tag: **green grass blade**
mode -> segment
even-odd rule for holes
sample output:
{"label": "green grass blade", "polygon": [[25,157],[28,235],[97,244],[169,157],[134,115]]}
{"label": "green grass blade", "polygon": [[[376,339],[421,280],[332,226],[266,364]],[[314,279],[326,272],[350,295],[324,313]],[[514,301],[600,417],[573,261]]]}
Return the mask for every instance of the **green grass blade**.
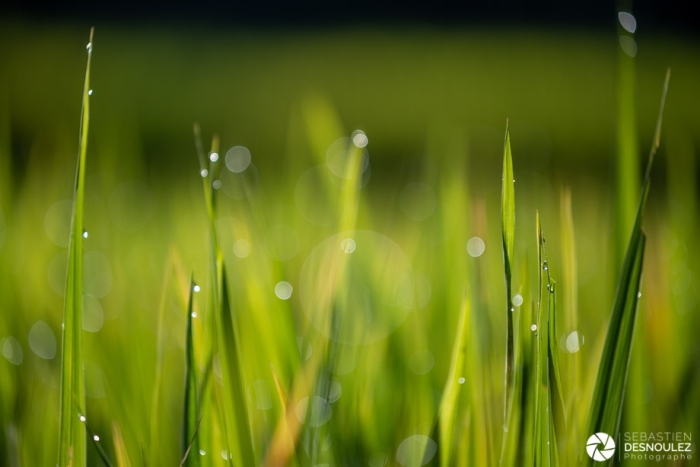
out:
{"label": "green grass blade", "polygon": [[182,455],[186,460],[184,465],[191,466],[196,466],[200,465],[199,456],[187,456],[187,453],[193,448],[195,452],[199,451],[198,443],[196,435],[197,428],[199,424],[199,409],[198,405],[196,367],[192,324],[193,316],[193,291],[195,284],[193,279],[191,279],[186,319],[185,367],[185,396],[184,401],[183,424]]}
{"label": "green grass blade", "polygon": [[[646,237],[641,228],[646,201],[649,192],[651,171],[654,158],[659,146],[663,112],[670,74],[668,69],[663,89],[656,129],[650,152],[649,159],[642,187],[634,225],[623,264],[618,284],[609,325],[592,400],[589,410],[584,437],[600,431],[616,437],[619,428],[629,365],[636,315]],[[588,457],[581,453],[581,461],[587,461]]]}
{"label": "green grass blade", "polygon": [[86,465],[86,433],[84,424],[79,420],[78,406],[85,407],[85,385],[83,369],[82,306],[83,294],[83,210],[85,191],[85,168],[86,164],[89,121],[90,79],[90,68],[94,28],[90,34],[87,50],[88,56],[83,95],[80,136],[79,141],[80,147],[76,175],[70,238],[68,268],[65,292],[62,349],[59,443],[59,453],[58,466],[63,467],[71,466],[76,467]]}
{"label": "green grass blade", "polygon": [[220,319],[219,350],[225,393],[225,398],[228,402],[226,409],[226,426],[231,454],[235,465],[256,465],[253,451],[248,412],[246,402],[241,368],[239,339],[230,307],[229,296],[224,265],[220,265],[221,306],[219,312]]}
{"label": "green grass blade", "polygon": [[465,298],[460,315],[459,322],[454,342],[448,376],[439,408],[440,458],[440,467],[452,466],[453,436],[455,429],[455,419],[458,415],[458,403],[463,384],[459,380],[462,375],[468,374],[465,367],[468,339],[470,332],[470,306],[469,299]]}
{"label": "green grass blade", "polygon": [[[226,275],[223,259],[216,232],[215,217],[215,199],[212,184],[216,177],[218,167],[215,161],[211,161],[207,170],[207,175],[202,177],[207,213],[210,225],[211,253],[210,267],[212,281],[210,305],[215,327],[223,382],[224,423],[230,458],[234,465],[256,465],[253,449],[248,412],[245,395],[240,357],[239,335],[236,322],[233,318],[229,298]],[[196,146],[201,169],[208,162],[203,153],[199,128],[196,124],[194,128]],[[218,151],[218,138],[214,137],[211,153]]]}
{"label": "green grass blade", "polygon": [[[515,219],[514,178],[509,132],[507,127],[504,144],[502,191],[501,198],[501,226],[505,276],[507,325],[506,346],[504,418],[503,420],[504,426],[508,425],[513,393],[514,373],[514,344],[513,311],[511,288],[514,243]],[[504,436],[503,447],[506,445]]]}

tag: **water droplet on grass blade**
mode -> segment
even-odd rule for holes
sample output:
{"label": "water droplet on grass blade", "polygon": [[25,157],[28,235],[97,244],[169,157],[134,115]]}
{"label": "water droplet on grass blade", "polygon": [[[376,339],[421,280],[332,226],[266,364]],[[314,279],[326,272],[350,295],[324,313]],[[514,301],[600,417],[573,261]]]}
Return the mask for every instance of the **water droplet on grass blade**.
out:
{"label": "water droplet on grass blade", "polygon": [[636,19],[631,13],[625,12],[618,12],[618,18],[621,25],[627,32],[632,33],[636,31],[637,24]]}
{"label": "water droplet on grass blade", "polygon": [[485,244],[483,240],[476,236],[469,239],[466,247],[468,252],[470,256],[475,257],[479,257],[484,253],[485,249]]}
{"label": "water droplet on grass blade", "polygon": [[520,294],[516,294],[513,298],[513,304],[516,306],[521,306],[523,302],[523,298]]}
{"label": "water droplet on grass blade", "polygon": [[88,92],[88,94],[90,97],[93,93],[93,91],[91,88]]}
{"label": "water droplet on grass blade", "polygon": [[530,328],[532,330],[530,331],[535,331],[537,330],[537,326],[536,324],[532,324]]}
{"label": "water droplet on grass blade", "polygon": [[460,385],[465,383],[465,381],[466,381],[464,377],[460,377],[458,381],[458,382]]}
{"label": "water droplet on grass blade", "polygon": [[566,348],[568,352],[573,353],[578,352],[583,342],[579,335],[577,331],[573,331],[567,336],[566,341]]}
{"label": "water droplet on grass blade", "polygon": [[195,284],[194,285],[192,289],[195,292],[200,292],[201,288],[199,285]]}
{"label": "water droplet on grass blade", "polygon": [[360,130],[355,130],[357,131],[353,132],[352,137],[353,144],[359,148],[363,148],[367,146],[368,142],[368,139],[365,133]]}
{"label": "water droplet on grass blade", "polygon": [[98,435],[94,435],[93,437],[94,441],[98,442],[100,441],[100,437]]}
{"label": "water droplet on grass blade", "polygon": [[221,187],[221,181],[219,180],[214,180],[212,183],[212,187],[217,190]]}
{"label": "water droplet on grass blade", "polygon": [[200,448],[199,453],[201,456],[205,456],[206,455],[206,451],[202,449],[201,450]]}
{"label": "water droplet on grass blade", "polygon": [[275,289],[275,294],[278,298],[282,300],[286,300],[290,298],[292,294],[293,290],[292,286],[289,282],[281,281],[276,284]]}
{"label": "water droplet on grass blade", "polygon": [[354,252],[356,248],[356,244],[354,240],[351,238],[346,238],[341,241],[341,248],[345,253],[350,254]]}
{"label": "water droplet on grass blade", "polygon": [[79,416],[79,420],[82,422],[85,422],[86,421],[86,417],[84,415],[80,414]]}
{"label": "water droplet on grass blade", "polygon": [[201,169],[200,174],[203,178],[207,176],[208,174],[208,170],[206,169]]}
{"label": "water droplet on grass blade", "polygon": [[209,156],[210,161],[214,162],[218,161],[219,157],[218,153],[214,152],[212,152]]}

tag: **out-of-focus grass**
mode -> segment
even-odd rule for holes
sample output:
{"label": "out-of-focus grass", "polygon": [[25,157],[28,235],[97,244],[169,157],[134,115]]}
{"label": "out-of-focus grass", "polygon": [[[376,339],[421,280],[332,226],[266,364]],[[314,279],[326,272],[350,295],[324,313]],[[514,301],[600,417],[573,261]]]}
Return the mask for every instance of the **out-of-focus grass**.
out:
{"label": "out-of-focus grass", "polygon": [[[559,352],[565,409],[581,417],[588,411],[613,300],[617,254],[613,190],[607,173],[614,167],[614,43],[605,36],[564,34],[559,42],[534,33],[423,33],[421,41],[404,33],[375,33],[265,39],[246,45],[239,35],[200,39],[183,36],[170,45],[159,33],[126,36],[107,30],[91,77],[95,87],[85,205],[85,373],[89,428],[114,464],[177,465],[181,460],[185,373],[187,276],[193,272],[203,293],[195,294],[192,333],[202,421],[198,431],[201,465],[225,465],[240,443],[227,432],[226,381],[231,378],[220,344],[212,308],[223,283],[228,283],[227,332],[239,329],[240,400],[250,416],[240,429],[249,434],[255,463],[283,458],[295,464],[415,465],[432,452],[443,465],[497,464],[502,443],[506,330],[500,209],[502,131],[494,130],[509,116],[518,196],[512,291],[516,371],[519,433],[530,433],[540,414],[531,412],[536,359]],[[1,82],[9,99],[0,114],[0,307],[0,460],[10,465],[54,465],[58,445],[60,352],[50,350],[60,335],[69,212],[65,212],[75,160],[82,44],[69,30],[26,35],[14,27],[3,29]],[[645,405],[649,426],[632,425],[625,409],[622,422],[632,431],[699,431],[700,405],[686,388],[697,382],[697,278],[695,148],[698,120],[691,108],[699,69],[692,44],[669,51],[670,43],[641,37],[637,61],[639,135],[649,135],[661,73],[668,63],[677,68],[667,118],[667,186],[655,182],[644,227],[649,237],[635,348],[645,350],[643,385],[628,385],[628,401]],[[556,328],[546,327],[551,343],[536,353],[532,326],[537,320],[535,208],[547,229],[548,262],[559,272]],[[190,135],[191,121],[221,130],[220,159],[204,180],[217,206],[208,213]],[[369,167],[352,176],[327,161],[328,148],[360,127],[366,133]],[[251,164],[239,173],[228,169],[227,149],[241,145],[250,149]],[[310,295],[324,301],[331,322],[318,322],[306,298]],[[318,294],[333,289],[331,271],[348,273],[330,298]],[[340,151],[340,160],[362,170],[364,158]],[[560,215],[560,191],[569,185],[571,209]],[[89,465],[101,462],[94,442],[86,447]],[[521,442],[511,451],[534,457],[532,443]],[[324,241],[344,231],[336,250],[323,250]],[[221,273],[210,265],[217,242],[221,252]],[[583,449],[587,433],[579,432],[580,442],[560,446],[562,450]],[[348,58],[361,57],[362,66],[349,66]]]}

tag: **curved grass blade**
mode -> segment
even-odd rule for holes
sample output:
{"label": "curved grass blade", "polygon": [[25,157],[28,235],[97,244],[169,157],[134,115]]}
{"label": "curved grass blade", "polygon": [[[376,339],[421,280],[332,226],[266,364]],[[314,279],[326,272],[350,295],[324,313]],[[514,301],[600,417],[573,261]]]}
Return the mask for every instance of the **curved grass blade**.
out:
{"label": "curved grass blade", "polygon": [[77,166],[69,249],[69,257],[65,292],[62,347],[60,411],[59,444],[58,467],[77,467],[86,465],[86,433],[84,424],[80,423],[78,407],[85,407],[85,385],[83,367],[82,312],[83,288],[83,209],[85,193],[85,171],[87,152],[89,121],[90,79],[90,68],[94,28],[90,31],[90,37],[87,49],[88,56],[84,87],[81,120],[79,157]]}
{"label": "curved grass blade", "polygon": [[[649,194],[651,170],[654,158],[659,146],[663,113],[670,75],[670,68],[666,75],[655,133],[642,186],[634,225],[628,245],[616,293],[609,325],[592,400],[589,411],[584,436],[599,432],[607,433],[615,438],[619,429],[632,346],[643,260],[646,237],[641,228],[646,201]],[[580,457],[583,462],[593,462],[582,453]]]}
{"label": "curved grass blade", "polygon": [[186,320],[185,377],[185,394],[184,403],[182,453],[183,461],[180,465],[195,466],[200,465],[199,456],[192,456],[188,459],[187,455],[192,447],[194,446],[195,451],[199,451],[196,433],[198,429],[200,417],[198,404],[197,389],[196,367],[194,351],[192,323],[193,315],[193,290],[196,284],[191,278]]}
{"label": "curved grass blade", "polygon": [[[504,427],[508,425],[513,395],[514,373],[514,360],[515,356],[514,349],[513,309],[511,290],[512,271],[514,247],[515,215],[514,180],[509,130],[507,126],[504,143],[503,170],[501,201],[501,223],[502,241],[505,275],[507,325],[506,334],[505,392],[504,405]],[[506,442],[506,435],[504,438],[501,460],[505,450]]]}

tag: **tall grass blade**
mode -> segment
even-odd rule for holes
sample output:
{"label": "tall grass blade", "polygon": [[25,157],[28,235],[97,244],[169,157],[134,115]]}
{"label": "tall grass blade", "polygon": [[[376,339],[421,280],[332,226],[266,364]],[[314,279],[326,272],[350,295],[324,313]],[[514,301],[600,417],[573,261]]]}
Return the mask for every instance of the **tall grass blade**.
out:
{"label": "tall grass blade", "polygon": [[191,456],[187,459],[187,454],[192,446],[196,452],[199,451],[196,435],[197,428],[199,424],[199,408],[197,392],[196,361],[195,363],[193,332],[192,326],[193,314],[193,290],[196,284],[192,278],[190,285],[190,289],[187,309],[186,322],[185,365],[185,395],[184,402],[183,423],[182,456],[187,460],[183,465],[192,466],[199,466],[199,456]]}
{"label": "tall grass blade", "polygon": [[85,407],[85,386],[83,366],[82,310],[83,290],[83,210],[85,191],[85,171],[87,152],[89,121],[90,79],[90,67],[94,29],[91,29],[89,42],[87,48],[88,57],[83,94],[80,135],[79,141],[80,147],[76,175],[71,226],[68,267],[65,291],[62,348],[59,443],[58,466],[63,467],[71,466],[76,467],[86,465],[86,433],[84,424],[80,422],[78,407]]}
{"label": "tall grass blade", "polygon": [[[670,68],[665,79],[656,129],[642,186],[635,220],[620,275],[605,343],[601,357],[596,383],[588,415],[584,437],[599,432],[604,432],[615,438],[619,429],[630,360],[639,293],[646,236],[641,228],[645,206],[649,191],[652,164],[659,146],[663,113],[670,75]],[[583,452],[580,456],[583,462],[589,462],[588,458]]]}
{"label": "tall grass blade", "polygon": [[[503,426],[508,425],[513,395],[514,371],[514,340],[513,309],[511,287],[514,246],[515,216],[514,179],[509,131],[507,125],[504,143],[503,170],[501,201],[501,225],[502,241],[505,276],[506,302],[506,314],[507,318],[506,341],[505,388],[504,413]],[[504,436],[504,448],[506,437]]]}
{"label": "tall grass blade", "polygon": [[[253,449],[240,360],[240,347],[236,321],[233,319],[230,303],[223,257],[217,238],[215,220],[215,199],[212,184],[216,179],[218,166],[215,161],[210,161],[206,176],[202,177],[207,211],[210,224],[210,267],[212,283],[210,302],[215,324],[223,383],[224,422],[230,458],[234,465],[256,465]],[[204,157],[199,127],[195,125],[195,141],[201,169],[205,167],[208,159]],[[218,151],[218,138],[214,137],[211,153]]]}
{"label": "tall grass blade", "polygon": [[460,414],[458,410],[458,404],[464,381],[460,382],[461,375],[469,374],[466,370],[466,359],[468,340],[470,333],[470,308],[469,299],[465,297],[460,316],[452,352],[448,376],[439,408],[439,429],[441,450],[440,455],[440,466],[445,467],[455,464],[452,460],[453,456],[454,444],[455,420]]}
{"label": "tall grass blade", "polygon": [[[561,191],[560,203],[562,268],[562,276],[564,303],[564,327],[567,332],[578,331],[579,327],[578,321],[578,287],[577,264],[571,192],[568,187]],[[582,428],[579,418],[578,402],[580,393],[581,377],[580,356],[578,351],[569,355],[564,369],[566,381],[564,393],[569,397],[565,402],[565,412],[569,430],[567,438],[575,441],[575,443],[579,440],[579,432]],[[575,463],[581,447],[576,445],[566,451],[566,464],[570,465]]]}

